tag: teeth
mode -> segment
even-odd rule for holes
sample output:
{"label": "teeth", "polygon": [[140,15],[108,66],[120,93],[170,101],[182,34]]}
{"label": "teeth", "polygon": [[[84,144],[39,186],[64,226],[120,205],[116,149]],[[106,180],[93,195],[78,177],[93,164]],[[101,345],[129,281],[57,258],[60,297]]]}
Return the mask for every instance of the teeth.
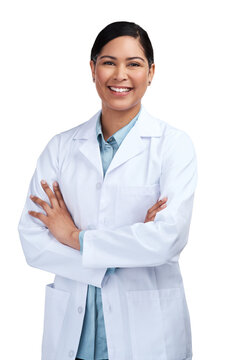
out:
{"label": "teeth", "polygon": [[131,90],[128,88],[120,88],[110,87],[110,89],[116,92],[127,92]]}

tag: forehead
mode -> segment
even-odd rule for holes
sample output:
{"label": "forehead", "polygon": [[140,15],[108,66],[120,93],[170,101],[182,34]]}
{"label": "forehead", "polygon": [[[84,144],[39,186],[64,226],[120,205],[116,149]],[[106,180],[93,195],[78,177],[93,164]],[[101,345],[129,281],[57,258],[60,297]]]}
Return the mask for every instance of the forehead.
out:
{"label": "forehead", "polygon": [[102,49],[99,55],[103,56],[106,55],[110,55],[116,57],[124,57],[122,58],[129,57],[140,56],[145,58],[145,55],[139,40],[130,36],[120,36],[108,42]]}

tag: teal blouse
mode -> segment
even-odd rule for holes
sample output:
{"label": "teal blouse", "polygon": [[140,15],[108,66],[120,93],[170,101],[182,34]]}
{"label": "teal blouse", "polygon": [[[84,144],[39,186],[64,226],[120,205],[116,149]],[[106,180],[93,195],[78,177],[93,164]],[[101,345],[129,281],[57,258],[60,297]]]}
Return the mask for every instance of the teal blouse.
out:
{"label": "teal blouse", "polygon": [[[77,358],[88,360],[101,360],[108,359],[107,343],[106,339],[105,328],[102,304],[101,289],[92,285],[88,285],[86,305],[84,320],[82,331],[77,354]],[[101,122],[101,112],[96,123],[96,134],[99,144],[104,176],[116,152],[124,139],[130,130],[135,124],[141,111],[141,108],[139,112],[126,126],[120,129],[105,141],[102,131]],[[85,231],[81,231],[79,235],[80,247],[80,252],[82,253],[84,249],[83,242]],[[117,268],[108,268],[106,274],[109,275],[114,272]]]}

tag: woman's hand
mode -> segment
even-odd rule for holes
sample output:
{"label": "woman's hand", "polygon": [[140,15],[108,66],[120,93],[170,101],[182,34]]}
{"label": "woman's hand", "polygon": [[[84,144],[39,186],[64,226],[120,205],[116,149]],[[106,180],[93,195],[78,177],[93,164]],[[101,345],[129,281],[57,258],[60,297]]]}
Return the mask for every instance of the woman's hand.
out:
{"label": "woman's hand", "polygon": [[168,198],[166,197],[161,200],[159,200],[148,210],[144,223],[151,221],[153,221],[156,215],[156,213],[162,210],[167,207],[166,203]]}
{"label": "woman's hand", "polygon": [[33,211],[28,211],[29,214],[43,222],[57,240],[61,243],[69,246],[75,249],[80,250],[79,236],[80,229],[76,227],[63,199],[58,183],[54,181],[53,185],[54,193],[51,189],[46,182],[42,179],[41,184],[43,189],[47,195],[49,199],[51,206],[46,202],[36,196],[31,195],[30,197],[32,201],[41,206],[46,213],[46,216],[45,214]]}

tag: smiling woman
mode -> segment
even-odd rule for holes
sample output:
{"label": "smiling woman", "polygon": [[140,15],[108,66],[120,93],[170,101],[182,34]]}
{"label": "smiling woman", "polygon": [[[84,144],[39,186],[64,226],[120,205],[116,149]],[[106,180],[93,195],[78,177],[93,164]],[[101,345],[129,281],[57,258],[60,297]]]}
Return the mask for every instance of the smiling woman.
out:
{"label": "smiling woman", "polygon": [[[92,72],[92,77],[96,84],[96,88],[102,101],[102,118],[103,132],[105,139],[111,135],[108,130],[110,127],[112,134],[129,122],[129,119],[134,117],[139,112],[141,104],[141,100],[153,78],[155,67],[154,62],[153,49],[147,33],[140,27],[132,23],[120,22],[108,26],[100,33],[96,39],[91,52],[91,59],[90,64]],[[117,127],[117,122],[110,121],[113,116],[118,118],[119,114],[121,119]]]}
{"label": "smiling woman", "polygon": [[195,151],[191,139],[185,132],[170,125],[164,121],[151,116],[141,104],[142,99],[153,78],[155,69],[152,46],[147,32],[135,23],[122,21],[109,24],[98,35],[91,50],[90,70],[103,106],[93,117],[74,128],[58,134],[51,139],[40,156],[30,184],[26,203],[19,224],[19,234],[28,265],[56,274],[54,283],[46,286],[44,329],[42,345],[42,360],[64,360],[73,358],[87,360],[144,360],[148,359],[167,360],[192,360],[191,330],[190,321],[178,259],[181,252],[187,243],[197,179],[197,164]]}

